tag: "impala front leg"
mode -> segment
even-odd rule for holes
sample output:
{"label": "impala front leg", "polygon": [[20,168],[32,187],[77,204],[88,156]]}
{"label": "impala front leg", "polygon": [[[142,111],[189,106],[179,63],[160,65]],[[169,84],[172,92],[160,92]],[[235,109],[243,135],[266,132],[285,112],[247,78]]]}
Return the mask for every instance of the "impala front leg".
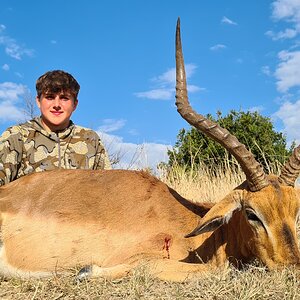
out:
{"label": "impala front leg", "polygon": [[147,263],[151,275],[159,279],[169,281],[181,282],[185,281],[189,279],[196,278],[203,276],[209,272],[212,272],[218,269],[215,265],[209,264],[200,264],[186,263],[174,260],[166,259],[159,259],[155,260],[152,260]]}
{"label": "impala front leg", "polygon": [[100,267],[96,265],[90,265],[86,266],[80,270],[77,276],[77,279],[81,281],[82,280],[90,278],[100,277],[108,279],[116,279],[124,277],[128,275],[134,267],[130,265],[126,264],[115,265],[117,266],[107,267]]}

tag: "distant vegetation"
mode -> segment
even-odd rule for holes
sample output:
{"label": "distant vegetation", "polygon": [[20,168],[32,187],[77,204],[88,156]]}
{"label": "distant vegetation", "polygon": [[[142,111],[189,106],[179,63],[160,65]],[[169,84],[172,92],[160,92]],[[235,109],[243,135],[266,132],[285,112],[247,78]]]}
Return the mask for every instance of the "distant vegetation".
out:
{"label": "distant vegetation", "polygon": [[[281,133],[275,131],[273,124],[270,118],[263,116],[257,112],[246,112],[233,110],[224,117],[221,112],[217,112],[217,120],[209,114],[205,117],[218,123],[221,127],[225,128],[232,134],[252,152],[256,158],[256,160],[262,164],[266,172],[277,170],[278,166],[282,165],[289,156],[295,145],[292,145],[290,149],[287,148],[286,137]],[[185,166],[190,168],[201,163],[210,167],[219,166],[225,162],[236,164],[235,160],[231,156],[223,147],[192,127],[188,130],[184,129],[180,129],[175,145],[172,150],[167,151],[169,156],[168,166],[176,165]]]}

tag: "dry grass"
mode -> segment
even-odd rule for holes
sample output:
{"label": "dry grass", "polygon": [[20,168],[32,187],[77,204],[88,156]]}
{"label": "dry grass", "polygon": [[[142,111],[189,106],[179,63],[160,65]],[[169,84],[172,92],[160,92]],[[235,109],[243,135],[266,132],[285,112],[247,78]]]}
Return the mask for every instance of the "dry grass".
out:
{"label": "dry grass", "polygon": [[134,274],[121,280],[111,281],[102,279],[92,280],[81,282],[76,282],[72,276],[66,277],[52,278],[45,280],[29,280],[25,281],[17,280],[8,280],[2,279],[0,283],[0,299],[114,299],[229,299],[296,299],[300,299],[299,288],[300,290],[299,272],[291,268],[280,271],[268,272],[262,267],[252,266],[242,272],[231,267],[227,267],[220,271],[203,278],[182,283],[170,283],[157,280],[148,275],[146,271],[138,268]]}
{"label": "dry grass", "polygon": [[[229,266],[200,278],[182,283],[171,283],[158,280],[151,277],[144,268],[140,267],[130,276],[121,280],[113,280],[98,279],[79,282],[75,280],[75,272],[67,276],[62,276],[41,280],[25,280],[0,278],[0,299],[129,299],[231,299],[300,299],[300,283],[299,278],[300,272],[291,267],[278,271],[267,272],[264,267],[258,264],[246,267],[241,271]],[[166,176],[161,179],[187,197],[196,201],[216,201],[224,196],[244,179],[243,174],[239,171],[232,173],[229,168],[213,172],[204,168],[199,168],[189,173],[179,168],[175,168]]]}
{"label": "dry grass", "polygon": [[175,166],[166,172],[162,171],[160,179],[167,184],[172,187],[183,196],[197,202],[216,202],[224,197],[237,186],[245,180],[245,176],[241,169],[237,167],[235,172],[233,172],[228,163],[223,166],[218,168],[212,167],[210,168],[205,165],[200,165],[194,166],[189,172],[185,167]]}

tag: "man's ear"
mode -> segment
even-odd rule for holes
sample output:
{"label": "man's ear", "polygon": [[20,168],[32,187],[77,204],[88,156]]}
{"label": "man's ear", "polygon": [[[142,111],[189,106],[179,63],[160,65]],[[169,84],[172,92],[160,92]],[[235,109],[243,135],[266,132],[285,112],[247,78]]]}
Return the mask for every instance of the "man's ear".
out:
{"label": "man's ear", "polygon": [[78,99],[77,98],[74,100],[74,104],[73,111],[75,111],[77,107],[78,103]]}
{"label": "man's ear", "polygon": [[213,231],[220,227],[222,225],[229,222],[231,218],[234,211],[236,210],[240,210],[242,207],[241,201],[242,197],[242,192],[237,190],[232,192],[219,202],[212,207],[204,216],[200,221],[197,227],[189,234],[184,237],[192,237],[206,232]]}
{"label": "man's ear", "polygon": [[36,96],[36,102],[39,109],[40,107],[40,100],[38,96]]}

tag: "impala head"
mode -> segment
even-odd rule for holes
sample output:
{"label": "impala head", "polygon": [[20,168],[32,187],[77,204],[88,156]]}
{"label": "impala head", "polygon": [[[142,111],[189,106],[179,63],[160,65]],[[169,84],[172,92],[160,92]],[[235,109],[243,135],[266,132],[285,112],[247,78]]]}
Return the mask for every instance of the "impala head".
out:
{"label": "impala head", "polygon": [[282,265],[293,264],[300,264],[300,256],[296,233],[296,223],[298,218],[300,205],[299,198],[299,191],[293,186],[300,172],[300,145],[295,149],[289,160],[282,169],[279,178],[273,175],[267,176],[262,167],[255,159],[252,153],[232,135],[225,129],[194,111],[190,105],[188,99],[186,79],[180,33],[180,21],[178,18],[176,34],[176,103],[178,111],[185,120],[194,127],[219,143],[233,155],[239,163],[246,176],[246,181],[213,207],[201,220],[199,224],[187,237],[191,237],[206,232],[215,230],[225,223],[231,224],[238,233],[236,238],[241,240],[241,254],[250,254],[258,258],[270,268]]}

